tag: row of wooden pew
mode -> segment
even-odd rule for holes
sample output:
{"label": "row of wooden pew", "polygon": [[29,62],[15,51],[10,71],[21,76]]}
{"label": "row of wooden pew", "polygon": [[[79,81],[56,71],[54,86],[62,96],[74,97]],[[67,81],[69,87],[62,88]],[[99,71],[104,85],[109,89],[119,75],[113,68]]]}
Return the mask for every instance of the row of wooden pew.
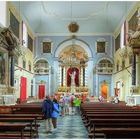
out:
{"label": "row of wooden pew", "polygon": [[140,138],[140,108],[138,107],[130,107],[123,105],[119,104],[103,103],[86,103],[81,105],[81,114],[84,124],[87,129],[89,134],[89,138],[132,138]]}
{"label": "row of wooden pew", "polygon": [[33,138],[37,138],[39,137],[38,133],[38,129],[39,125],[38,121],[43,119],[42,112],[41,103],[39,104],[34,103],[32,104],[22,104],[10,106],[0,106],[0,139],[18,139]]}

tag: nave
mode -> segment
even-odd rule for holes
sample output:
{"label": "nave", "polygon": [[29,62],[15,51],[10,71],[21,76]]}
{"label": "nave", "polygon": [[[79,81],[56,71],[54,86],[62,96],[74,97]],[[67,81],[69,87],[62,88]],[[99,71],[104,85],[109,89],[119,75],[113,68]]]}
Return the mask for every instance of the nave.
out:
{"label": "nave", "polygon": [[47,134],[45,131],[45,120],[41,121],[39,129],[39,139],[70,139],[68,138],[73,139],[86,139],[88,138],[88,134],[86,129],[83,124],[81,117],[82,116],[76,115],[64,115],[66,116],[59,117],[58,120],[58,124],[57,128],[58,127],[56,131],[51,134]]}

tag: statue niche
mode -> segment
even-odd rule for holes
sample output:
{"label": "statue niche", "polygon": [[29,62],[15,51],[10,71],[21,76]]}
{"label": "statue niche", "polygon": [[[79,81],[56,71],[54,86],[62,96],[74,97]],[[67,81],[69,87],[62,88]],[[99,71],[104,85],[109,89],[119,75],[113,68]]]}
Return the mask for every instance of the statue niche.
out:
{"label": "statue niche", "polygon": [[68,87],[73,86],[79,86],[79,72],[78,68],[74,67],[70,67],[67,71],[67,85]]}

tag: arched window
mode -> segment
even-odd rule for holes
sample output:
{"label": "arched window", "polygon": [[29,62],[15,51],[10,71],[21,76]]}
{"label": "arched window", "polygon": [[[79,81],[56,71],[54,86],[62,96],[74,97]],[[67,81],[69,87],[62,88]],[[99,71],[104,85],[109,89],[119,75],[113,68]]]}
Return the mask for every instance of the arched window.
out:
{"label": "arched window", "polygon": [[28,65],[29,71],[31,71],[31,62],[29,60]]}
{"label": "arched window", "polygon": [[97,65],[97,73],[102,74],[112,74],[113,70],[113,65],[110,60],[106,59],[102,59],[102,61],[101,59]]}
{"label": "arched window", "polygon": [[48,60],[46,60],[41,59],[37,61],[34,65],[34,72],[37,74],[49,74],[49,65],[47,61]]}
{"label": "arched window", "polygon": [[26,61],[27,60],[23,59],[23,68],[26,69]]}
{"label": "arched window", "polygon": [[116,71],[119,71],[119,61],[117,61],[116,67]]}

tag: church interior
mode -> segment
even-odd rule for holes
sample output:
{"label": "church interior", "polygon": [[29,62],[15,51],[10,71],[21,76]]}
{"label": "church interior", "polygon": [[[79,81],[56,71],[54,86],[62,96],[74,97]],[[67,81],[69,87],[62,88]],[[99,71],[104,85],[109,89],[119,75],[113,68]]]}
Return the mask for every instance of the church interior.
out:
{"label": "church interior", "polygon": [[[140,15],[140,1],[0,1],[0,138],[60,138],[78,138],[82,139],[95,138],[121,138],[116,134],[121,134],[122,138],[140,138],[140,76]],[[42,119],[42,103],[48,95],[52,100],[56,97],[59,101],[62,96],[72,96],[80,98],[82,102],[80,109],[80,115],[73,116],[63,116],[58,118],[58,127],[61,127],[56,134],[49,135],[45,134],[41,131],[45,127]],[[27,133],[24,133],[25,127],[27,127],[27,122],[30,129],[29,137],[26,137]],[[113,102],[116,96],[119,102]],[[6,129],[8,131],[6,135],[2,134]],[[13,132],[20,132],[19,135]],[[128,131],[131,135],[127,135]],[[110,118],[112,121],[110,125]],[[123,125],[117,125],[118,123]]]}

